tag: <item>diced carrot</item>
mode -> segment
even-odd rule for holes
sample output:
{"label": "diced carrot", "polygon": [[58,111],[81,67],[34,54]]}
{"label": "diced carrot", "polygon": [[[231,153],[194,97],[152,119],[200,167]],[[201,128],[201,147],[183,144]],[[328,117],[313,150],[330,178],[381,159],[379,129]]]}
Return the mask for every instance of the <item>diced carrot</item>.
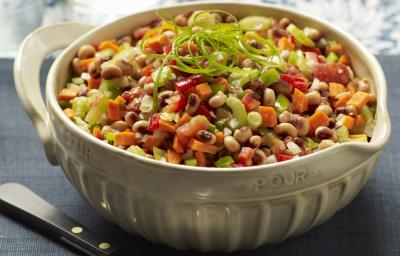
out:
{"label": "diced carrot", "polygon": [[210,124],[207,118],[203,116],[196,116],[189,122],[181,126],[176,129],[177,134],[180,134],[189,138],[196,136],[196,133],[200,130],[208,130]]}
{"label": "diced carrot", "polygon": [[277,116],[274,108],[272,107],[263,106],[259,106],[259,112],[262,117],[262,125],[266,127],[275,127],[277,123]]}
{"label": "diced carrot", "polygon": [[177,138],[180,142],[182,146],[186,147],[190,139],[189,137],[185,136],[180,133],[176,133],[176,136]]}
{"label": "diced carrot", "polygon": [[136,142],[135,133],[131,132],[117,132],[115,136],[115,142],[114,140],[115,145],[129,146],[134,145],[135,145]]}
{"label": "diced carrot", "polygon": [[281,50],[285,50],[292,51],[295,47],[295,46],[287,37],[283,37],[279,39],[278,44],[278,49]]}
{"label": "diced carrot", "polygon": [[350,99],[346,104],[347,105],[351,105],[355,106],[358,110],[362,109],[364,106],[368,101],[370,97],[370,94],[365,92],[359,91],[357,91]]}
{"label": "diced carrot", "polygon": [[220,131],[215,134],[216,138],[216,145],[222,145],[224,142],[224,133]]}
{"label": "diced carrot", "polygon": [[293,96],[293,105],[294,111],[299,112],[297,113],[302,113],[308,110],[308,99],[306,95],[301,91],[296,88],[295,88]]}
{"label": "diced carrot", "polygon": [[273,138],[273,145],[272,150],[275,155],[275,156],[279,156],[280,155],[280,151],[279,140],[278,138]]}
{"label": "diced carrot", "polygon": [[216,154],[218,151],[218,147],[215,146],[210,144],[204,143],[192,138],[189,142],[189,144],[188,144],[191,149],[195,151],[199,151],[212,154]]}
{"label": "diced carrot", "polygon": [[348,55],[347,54],[343,54],[342,57],[341,55],[338,61],[338,63],[346,65],[350,65],[350,59]]}
{"label": "diced carrot", "polygon": [[181,155],[173,150],[168,149],[167,154],[167,161],[171,163],[179,164],[180,163],[182,159]]}
{"label": "diced carrot", "polygon": [[104,138],[103,134],[102,134],[100,129],[99,127],[95,127],[92,132],[93,136],[101,140],[105,139]]}
{"label": "diced carrot", "polygon": [[213,84],[218,84],[223,85],[225,89],[224,92],[226,91],[230,91],[229,90],[230,87],[228,82],[227,79],[226,79],[222,77],[217,77],[219,78],[215,78],[213,81]]}
{"label": "diced carrot", "polygon": [[108,103],[108,118],[113,121],[116,121],[121,119],[121,114],[120,103],[118,101],[114,100],[109,100]]}
{"label": "diced carrot", "polygon": [[175,130],[174,125],[172,122],[165,121],[161,119],[159,121],[159,128],[160,130],[168,133],[175,134]]}
{"label": "diced carrot", "polygon": [[329,124],[330,119],[329,118],[324,112],[320,111],[316,111],[313,115],[308,118],[310,125],[310,129],[309,134],[310,134],[314,135],[315,129],[316,129],[321,126],[328,126]]}
{"label": "diced carrot", "polygon": [[73,99],[78,95],[79,91],[80,90],[77,90],[69,88],[63,88],[59,94],[58,93],[57,99],[60,101],[69,101]]}
{"label": "diced carrot", "polygon": [[147,149],[151,151],[153,150],[153,147],[158,147],[162,144],[162,140],[160,140],[160,139],[153,136],[149,136],[145,141],[143,144],[143,148]]}
{"label": "diced carrot", "polygon": [[351,97],[351,94],[347,95],[346,95],[338,99],[338,100],[335,104],[335,108],[341,107],[345,106],[348,101]]}
{"label": "diced carrot", "polygon": [[255,152],[253,151],[255,150],[249,147],[242,147],[242,148],[239,154],[239,158],[240,162],[245,163],[253,158]]}
{"label": "diced carrot", "polygon": [[354,135],[349,135],[349,140],[353,142],[368,142],[368,138],[367,135],[363,134],[352,134]]}
{"label": "diced carrot", "polygon": [[365,121],[363,117],[361,116],[363,115],[357,115],[355,118],[354,122],[354,126],[353,127],[357,129],[362,128],[365,126]]}
{"label": "diced carrot", "polygon": [[107,48],[111,48],[112,49],[116,52],[117,52],[121,49],[120,48],[116,42],[112,41],[104,41],[99,44],[98,49],[100,51]]}
{"label": "diced carrot", "polygon": [[70,119],[74,118],[75,116],[75,115],[74,111],[70,108],[67,108],[63,110],[64,114]]}
{"label": "diced carrot", "polygon": [[86,72],[88,71],[88,67],[90,63],[94,61],[95,58],[89,58],[85,59],[80,59],[79,62],[80,67],[82,70],[82,71]]}
{"label": "diced carrot", "polygon": [[190,121],[191,117],[188,113],[185,112],[181,118],[180,116],[180,118],[176,124],[175,123],[175,128],[177,128]]}
{"label": "diced carrot", "polygon": [[126,103],[126,100],[120,95],[116,97],[115,100],[116,101],[120,104],[123,102],[124,103]]}
{"label": "diced carrot", "polygon": [[208,98],[212,93],[211,87],[206,83],[204,83],[196,85],[196,94],[201,98],[199,99],[204,100]]}
{"label": "diced carrot", "polygon": [[197,165],[202,167],[206,167],[207,165],[207,161],[206,154],[203,152],[199,151],[195,151],[194,154],[197,161]]}
{"label": "diced carrot", "polygon": [[342,125],[343,126],[344,126],[349,130],[353,128],[354,122],[354,118],[351,117],[346,115],[343,119],[341,123]]}
{"label": "diced carrot", "polygon": [[141,75],[144,76],[149,76],[153,73],[154,69],[152,66],[148,66],[144,67],[141,71]]}
{"label": "diced carrot", "polygon": [[96,79],[90,78],[88,82],[88,89],[98,89],[100,85],[101,81],[101,79]]}
{"label": "diced carrot", "polygon": [[173,149],[178,153],[182,154],[184,151],[184,149],[182,145],[177,136],[174,136],[173,145]]}
{"label": "diced carrot", "polygon": [[346,91],[346,87],[344,85],[337,83],[329,83],[329,96],[334,97],[338,96],[337,95]]}

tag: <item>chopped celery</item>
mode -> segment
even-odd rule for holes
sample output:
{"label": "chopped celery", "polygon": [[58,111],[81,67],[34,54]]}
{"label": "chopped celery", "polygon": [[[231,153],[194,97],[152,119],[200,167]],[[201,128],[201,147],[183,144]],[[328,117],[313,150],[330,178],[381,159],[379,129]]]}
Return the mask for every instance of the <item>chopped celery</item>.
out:
{"label": "chopped celery", "polygon": [[217,125],[211,124],[210,125],[208,130],[212,133],[214,133],[214,134],[218,132],[220,130],[215,126]]}
{"label": "chopped celery", "polygon": [[245,68],[241,71],[245,71],[246,72],[241,72],[231,73],[231,74],[228,80],[233,87],[242,87],[247,83],[251,81],[256,79],[259,75],[259,70],[255,69],[249,69]]}
{"label": "chopped celery", "polygon": [[103,58],[112,57],[114,54],[115,53],[113,49],[109,48],[106,48],[100,51],[96,52],[95,57],[99,58]]}
{"label": "chopped celery", "polygon": [[370,106],[366,105],[360,110],[360,112],[366,124],[372,124],[374,121],[374,115],[372,111],[369,107]]}
{"label": "chopped celery", "polygon": [[143,150],[143,149],[138,146],[134,145],[135,146],[130,146],[127,150],[128,152],[138,155],[147,157],[145,156],[147,155]]}
{"label": "chopped celery", "polygon": [[304,56],[304,53],[300,50],[299,50],[295,53],[297,53],[297,59],[296,64],[300,70],[305,76],[309,76],[312,75],[312,71]]}
{"label": "chopped celery", "polygon": [[107,142],[110,144],[114,144],[113,143],[115,139],[115,133],[113,132],[108,132],[104,134],[104,139],[108,141]]}
{"label": "chopped celery", "polygon": [[261,78],[264,83],[268,85],[272,84],[280,80],[280,75],[278,71],[274,68],[271,68],[262,73],[260,78]]}
{"label": "chopped celery", "polygon": [[197,166],[197,159],[187,159],[189,160],[185,160],[184,163],[185,165],[192,166]]}
{"label": "chopped celery", "polygon": [[219,130],[223,130],[226,125],[227,119],[221,119],[215,122],[216,129],[217,127]]}
{"label": "chopped celery", "polygon": [[105,96],[98,101],[96,106],[92,107],[87,114],[84,120],[90,124],[98,123],[100,118],[103,113],[106,113],[108,100]]}
{"label": "chopped celery", "polygon": [[176,119],[175,116],[176,118],[176,113],[170,113],[164,112],[160,114],[160,119],[164,120],[162,121],[167,121],[171,122],[175,120]]}
{"label": "chopped celery", "polygon": [[297,63],[298,55],[295,51],[291,51],[288,58],[288,63],[294,65]]}
{"label": "chopped celery", "polygon": [[245,30],[268,30],[270,27],[272,23],[272,22],[271,18],[266,17],[262,16],[246,16],[246,17],[240,20],[239,23],[240,27]]}
{"label": "chopped celery", "polygon": [[85,84],[84,83],[84,82],[83,78],[79,77],[76,77],[72,78],[72,83],[76,84],[77,85]]}
{"label": "chopped celery", "polygon": [[76,115],[83,119],[86,115],[90,108],[88,103],[89,101],[87,97],[83,97],[82,96],[74,98],[71,102],[72,104],[72,109]]}
{"label": "chopped celery", "polygon": [[227,167],[232,167],[234,163],[234,159],[230,156],[226,156],[224,157],[223,157],[219,159],[215,162],[215,166],[220,168]]}
{"label": "chopped celery", "polygon": [[122,91],[119,85],[121,83],[121,79],[119,78],[115,78],[108,80],[104,79],[103,78],[99,87],[99,91],[101,92],[107,97],[111,99],[115,99],[116,97],[122,93]]}
{"label": "chopped celery", "polygon": [[158,160],[165,159],[165,157],[166,151],[158,148],[157,147],[153,147],[153,151],[154,159]]}
{"label": "chopped celery", "polygon": [[339,127],[336,131],[336,134],[338,142],[342,143],[344,142],[348,142],[349,140],[349,132],[347,128],[343,126]]}
{"label": "chopped celery", "polygon": [[301,42],[300,43],[309,47],[315,47],[315,45],[314,41],[310,38],[301,30],[293,24],[290,24],[287,28],[286,27],[287,31],[295,37],[297,41]]}
{"label": "chopped celery", "polygon": [[286,96],[282,94],[278,94],[277,99],[276,97],[275,107],[279,113],[280,113],[284,111],[290,106],[290,102]]}
{"label": "chopped celery", "polygon": [[232,109],[234,118],[238,121],[238,127],[242,127],[242,126],[246,125],[247,121],[247,113],[244,104],[237,98],[233,96],[229,96],[226,102],[227,105]]}
{"label": "chopped celery", "polygon": [[261,142],[261,145],[265,145],[269,147],[273,147],[274,146],[274,142],[273,141],[276,137],[275,133],[271,130],[267,128],[262,127],[258,129],[263,133],[261,134],[263,134]]}
{"label": "chopped celery", "polygon": [[332,63],[337,62],[339,58],[336,53],[332,52],[330,52],[326,58],[326,62],[328,63]]}
{"label": "chopped celery", "polygon": [[304,138],[306,139],[307,145],[307,149],[308,147],[311,151],[312,150],[318,147],[318,143],[315,142],[309,137]]}
{"label": "chopped celery", "polygon": [[257,129],[261,124],[262,122],[262,118],[260,114],[258,112],[252,111],[253,112],[249,112],[247,116],[247,120],[249,127],[253,129]]}
{"label": "chopped celery", "polygon": [[146,95],[142,98],[140,106],[140,110],[145,113],[150,112],[152,110],[153,98],[151,96],[147,95]]}
{"label": "chopped celery", "polygon": [[[158,81],[158,87],[161,87],[166,85],[171,77],[173,76],[173,74],[171,70],[172,69],[167,66],[163,66],[161,72],[160,77]],[[153,82],[157,80],[158,73],[160,72],[159,68],[158,70],[152,73]]]}

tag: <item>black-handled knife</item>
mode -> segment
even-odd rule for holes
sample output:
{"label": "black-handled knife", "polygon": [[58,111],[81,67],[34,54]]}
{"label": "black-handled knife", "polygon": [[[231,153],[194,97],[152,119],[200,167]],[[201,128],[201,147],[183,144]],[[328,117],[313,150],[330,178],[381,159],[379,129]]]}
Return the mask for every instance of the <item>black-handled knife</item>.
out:
{"label": "black-handled knife", "polygon": [[119,248],[112,243],[103,240],[97,237],[85,227],[63,213],[33,192],[27,188],[20,184],[14,183],[7,183],[0,186],[0,211],[6,214],[12,218],[14,218],[43,232],[55,239],[60,240],[74,247],[80,251],[88,255],[111,256],[118,255]]}

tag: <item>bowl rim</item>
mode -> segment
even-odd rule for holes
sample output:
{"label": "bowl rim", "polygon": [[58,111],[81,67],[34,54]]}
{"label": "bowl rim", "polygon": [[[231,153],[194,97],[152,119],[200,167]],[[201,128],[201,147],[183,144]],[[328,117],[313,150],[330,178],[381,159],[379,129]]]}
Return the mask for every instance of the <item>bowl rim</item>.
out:
{"label": "bowl rim", "polygon": [[[238,173],[242,171],[247,171],[268,170],[279,167],[290,165],[296,165],[313,158],[321,158],[324,154],[327,155],[339,150],[343,150],[347,148],[353,148],[372,153],[381,150],[388,140],[390,135],[391,127],[386,105],[387,99],[387,85],[383,70],[377,60],[366,48],[361,42],[340,28],[323,20],[289,8],[281,5],[262,3],[250,3],[231,1],[200,1],[198,2],[192,2],[178,3],[166,6],[156,7],[141,11],[135,12],[94,28],[75,40],[56,58],[50,69],[46,82],[46,97],[49,108],[52,108],[53,112],[66,128],[73,132],[74,136],[78,136],[84,140],[111,152],[136,160],[143,164],[158,167],[168,167],[177,171],[192,172],[223,173]],[[123,20],[133,19],[136,15],[154,12],[158,10],[167,10],[171,8],[183,7],[197,7],[201,8],[204,5],[213,5],[223,5],[252,6],[271,9],[280,12],[284,11],[301,19],[307,19],[320,24],[328,30],[343,37],[352,44],[357,46],[357,49],[361,52],[372,66],[367,68],[371,73],[376,75],[380,88],[376,114],[383,115],[383,120],[387,123],[384,127],[385,131],[384,135],[382,139],[367,143],[357,142],[352,142],[337,144],[335,146],[287,161],[278,162],[270,164],[244,167],[237,168],[233,167],[226,168],[208,167],[188,166],[181,164],[176,164],[165,162],[136,155],[103,142],[92,136],[78,127],[69,119],[65,116],[56,99],[55,93],[56,75],[59,65],[66,60],[65,55],[78,45],[88,37],[96,34],[101,30]]]}

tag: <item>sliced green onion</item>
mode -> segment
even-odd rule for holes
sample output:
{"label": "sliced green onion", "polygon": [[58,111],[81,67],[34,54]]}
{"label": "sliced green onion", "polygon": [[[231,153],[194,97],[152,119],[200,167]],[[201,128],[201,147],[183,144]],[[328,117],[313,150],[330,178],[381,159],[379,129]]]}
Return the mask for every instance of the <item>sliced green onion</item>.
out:
{"label": "sliced green onion", "polygon": [[293,24],[290,24],[287,28],[286,27],[287,31],[295,37],[297,41],[301,42],[300,43],[309,47],[315,47],[315,45],[314,41],[310,38],[301,30]]}
{"label": "sliced green onion", "polygon": [[249,127],[253,129],[257,129],[262,123],[262,118],[260,114],[258,112],[252,111],[247,114],[247,120]]}
{"label": "sliced green onion", "polygon": [[291,51],[288,58],[288,63],[292,65],[296,65],[298,57],[297,53],[295,51]]}
{"label": "sliced green onion", "polygon": [[337,62],[339,58],[336,53],[332,52],[330,52],[326,58],[326,62],[329,63],[333,63]]}
{"label": "sliced green onion", "polygon": [[[158,83],[158,87],[161,87],[166,85],[168,81],[172,76],[173,74],[170,67],[166,66],[162,67],[160,67],[161,71],[160,77]],[[158,70],[152,73],[153,82],[157,80],[157,76],[159,72],[159,70]]]}
{"label": "sliced green onion", "polygon": [[212,124],[211,123],[208,130],[210,131],[210,132],[215,134],[215,133],[219,132],[219,130],[216,125]]}
{"label": "sliced green onion", "polygon": [[211,88],[212,93],[211,95],[213,96],[219,92],[217,91],[221,91],[224,92],[225,90],[225,86],[221,84],[214,84],[210,86]]}
{"label": "sliced green onion", "polygon": [[164,121],[168,121],[170,122],[175,121],[176,117],[177,114],[175,113],[170,113],[164,112],[160,114],[160,118]]}
{"label": "sliced green onion", "polygon": [[237,98],[233,96],[229,96],[226,102],[227,105],[232,109],[234,118],[238,121],[238,127],[242,127],[242,126],[246,125],[247,121],[247,113],[244,104]]}
{"label": "sliced green onion", "polygon": [[190,166],[197,166],[197,159],[187,159],[189,160],[185,160],[184,163],[185,165]]}
{"label": "sliced green onion", "polygon": [[284,95],[282,94],[278,94],[278,95],[275,102],[275,107],[279,113],[283,112],[284,111],[290,106],[290,102],[288,98]]}
{"label": "sliced green onion", "polygon": [[260,78],[261,78],[264,83],[268,85],[272,84],[280,80],[280,74],[275,68],[271,68],[262,73]]}
{"label": "sliced green onion", "polygon": [[260,132],[262,132],[263,135],[261,141],[261,145],[265,145],[271,148],[272,147],[274,146],[274,139],[277,137],[273,131],[269,129],[264,127],[259,127],[261,128],[258,128]]}
{"label": "sliced green onion", "polygon": [[147,95],[143,96],[143,97],[141,101],[140,108],[140,110],[143,112],[149,112],[151,111],[153,106],[152,107],[153,103],[153,98],[151,96]]}
{"label": "sliced green onion", "polygon": [[130,146],[127,150],[128,152],[138,155],[142,156],[146,156],[147,155],[143,150],[143,149],[138,146],[134,145],[132,146]]}
{"label": "sliced green onion", "polygon": [[228,167],[232,167],[234,163],[234,159],[230,156],[226,156],[224,157],[223,157],[219,159],[215,162],[215,166],[221,168]]}

